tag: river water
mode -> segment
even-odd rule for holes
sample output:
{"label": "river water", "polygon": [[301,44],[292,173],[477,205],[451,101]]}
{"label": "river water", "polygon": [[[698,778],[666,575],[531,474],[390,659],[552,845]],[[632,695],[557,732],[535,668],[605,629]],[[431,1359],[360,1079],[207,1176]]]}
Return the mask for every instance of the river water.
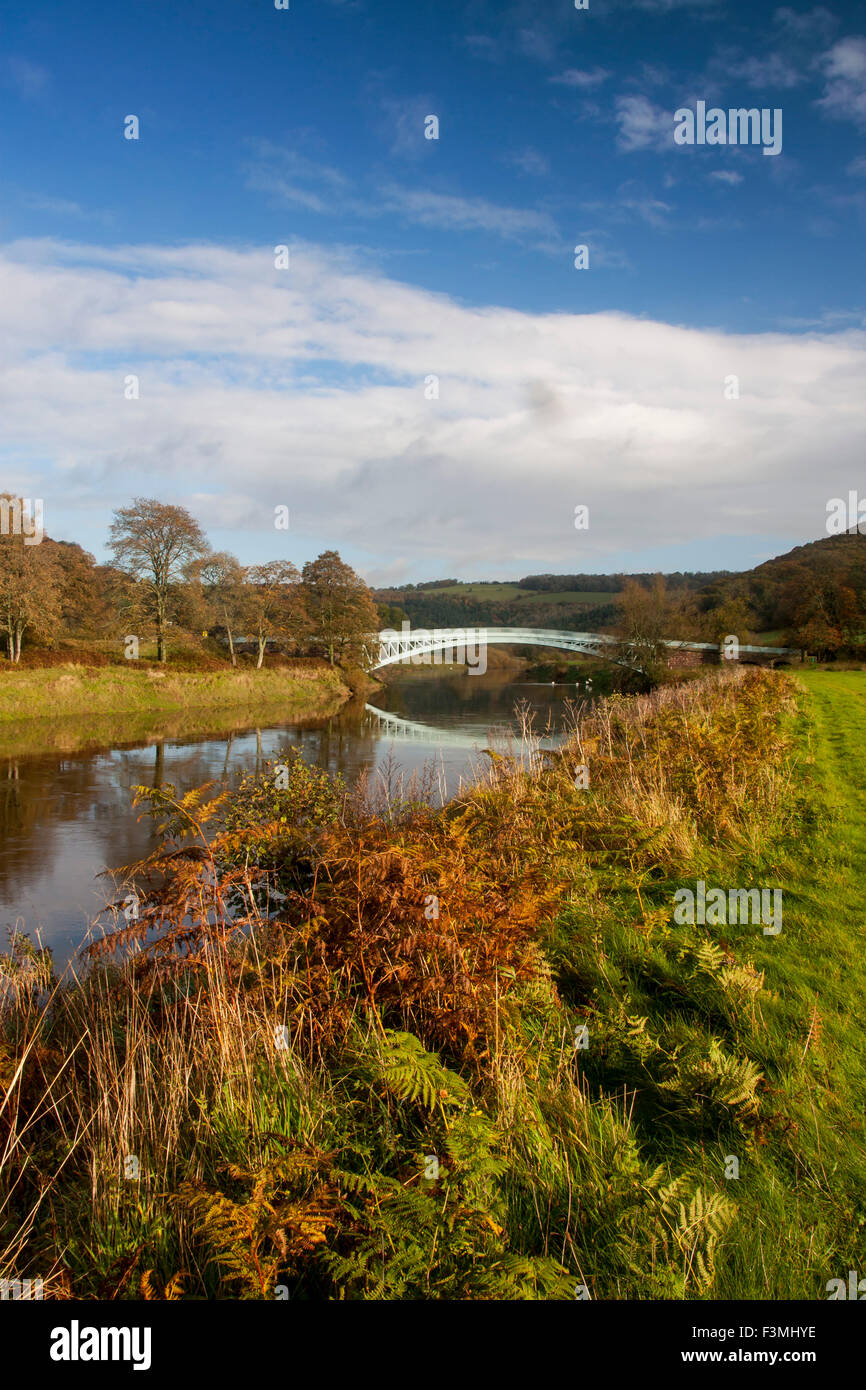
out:
{"label": "river water", "polygon": [[375,705],[355,699],[328,718],[281,720],[278,712],[257,723],[248,712],[185,711],[182,715],[29,721],[12,729],[4,725],[0,770],[0,949],[6,949],[6,929],[18,929],[51,948],[60,967],[75,954],[104,905],[118,896],[112,879],[100,874],[137,862],[157,841],[153,821],[132,808],[132,786],[172,783],[180,794],[213,779],[232,783],[288,748],[298,748],[305,760],[352,782],[365,768],[375,781],[428,774],[440,795],[452,796],[461,782],[486,763],[484,747],[519,750],[520,711],[531,713],[542,746],[556,743],[568,718],[568,704],[584,695],[574,687],[515,682],[500,674],[397,678],[374,694]]}

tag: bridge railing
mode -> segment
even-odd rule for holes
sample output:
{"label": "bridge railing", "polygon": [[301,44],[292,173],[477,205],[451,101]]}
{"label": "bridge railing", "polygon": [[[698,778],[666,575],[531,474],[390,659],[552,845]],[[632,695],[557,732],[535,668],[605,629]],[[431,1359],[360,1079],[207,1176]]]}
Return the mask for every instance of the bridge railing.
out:
{"label": "bridge railing", "polygon": [[[612,646],[628,650],[628,644],[611,634],[548,629],[478,626],[427,629],[420,628],[401,631],[384,630],[378,634],[378,656],[372,669],[413,657],[467,645],[491,644],[547,646],[593,656]],[[724,644],[664,638],[662,645],[671,650],[702,651],[724,653]],[[740,644],[738,654],[778,657],[798,654],[795,648]]]}

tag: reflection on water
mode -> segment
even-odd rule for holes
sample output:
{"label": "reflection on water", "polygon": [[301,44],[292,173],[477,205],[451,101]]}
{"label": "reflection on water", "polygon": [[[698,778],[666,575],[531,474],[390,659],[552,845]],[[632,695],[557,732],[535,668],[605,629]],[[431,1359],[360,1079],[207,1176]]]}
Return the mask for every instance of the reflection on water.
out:
{"label": "reflection on water", "polygon": [[433,762],[446,795],[485,761],[482,750],[507,730],[517,730],[516,705],[532,711],[536,730],[548,744],[562,728],[567,699],[576,697],[575,688],[513,683],[493,674],[485,676],[426,677],[394,681],[375,695],[375,706],[354,699],[327,719],[282,721],[277,713],[252,726],[249,713],[200,711],[138,720],[133,729],[117,718],[95,721],[30,721],[16,729],[4,726],[0,759],[0,932],[9,926],[35,934],[54,949],[58,963],[67,960],[84,938],[90,922],[113,895],[111,880],[96,877],[103,869],[126,866],[143,857],[155,844],[153,822],[131,809],[131,786],[173,783],[180,793],[215,778],[232,783],[288,747],[298,748],[307,761],[352,781],[363,769],[377,770],[390,758],[408,775]]}

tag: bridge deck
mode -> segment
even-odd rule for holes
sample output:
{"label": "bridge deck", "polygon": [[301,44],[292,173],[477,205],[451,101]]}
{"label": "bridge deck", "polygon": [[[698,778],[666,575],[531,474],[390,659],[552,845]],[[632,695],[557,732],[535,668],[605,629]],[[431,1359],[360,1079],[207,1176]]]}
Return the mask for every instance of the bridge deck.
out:
{"label": "bridge deck", "polygon": [[[612,646],[623,646],[619,638],[606,634],[562,630],[507,627],[452,627],[429,630],[421,628],[400,631],[384,630],[378,634],[379,647],[378,660],[372,670],[409,659],[452,649],[462,650],[464,660],[468,648],[475,652],[484,645],[496,644],[552,647],[598,657]],[[743,644],[738,648],[738,654],[774,657],[797,655],[797,649],[782,647],[767,647]],[[723,652],[723,647],[718,644],[671,639],[665,639],[663,645],[672,650]],[[620,664],[631,665],[627,653],[618,658]]]}

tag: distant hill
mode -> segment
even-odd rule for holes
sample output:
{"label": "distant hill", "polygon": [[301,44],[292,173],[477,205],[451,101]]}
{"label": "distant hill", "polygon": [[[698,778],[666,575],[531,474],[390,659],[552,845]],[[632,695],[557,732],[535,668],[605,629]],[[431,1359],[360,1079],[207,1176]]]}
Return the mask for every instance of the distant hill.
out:
{"label": "distant hill", "polygon": [[774,631],[783,635],[786,644],[800,645],[823,654],[847,648],[860,648],[866,628],[866,536],[854,530],[799,546],[748,571],[713,580],[697,596],[699,609],[705,613],[738,601],[746,605],[751,627],[756,631]]}
{"label": "distant hill", "polygon": [[[617,614],[616,597],[628,578],[650,582],[652,575],[595,574],[531,575],[514,582],[486,581],[465,583],[448,579],[373,591],[385,625],[399,628],[402,613],[414,626],[425,627],[502,625],[534,628],[553,627],[601,631],[615,623]],[[677,573],[666,576],[669,589],[696,593],[731,576],[728,571],[696,573]]]}
{"label": "distant hill", "polygon": [[[771,644],[798,646],[820,656],[866,656],[866,537],[855,530],[803,545],[744,572],[675,573],[664,576],[669,597],[676,604],[676,626],[685,635],[715,641],[719,631],[752,634]],[[415,627],[494,626],[552,627],[593,631],[612,630],[618,619],[617,598],[628,580],[643,582],[648,588],[654,575],[543,574],[512,581],[461,582],[452,578],[374,591],[383,626],[398,627],[405,618]]]}

